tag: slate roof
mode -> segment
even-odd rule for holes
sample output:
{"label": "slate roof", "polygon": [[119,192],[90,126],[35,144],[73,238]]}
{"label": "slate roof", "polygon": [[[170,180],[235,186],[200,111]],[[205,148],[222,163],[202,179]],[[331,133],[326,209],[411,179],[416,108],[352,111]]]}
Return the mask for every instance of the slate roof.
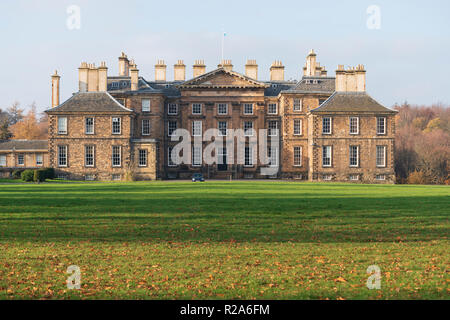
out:
{"label": "slate roof", "polygon": [[0,151],[10,151],[14,150],[19,151],[24,150],[22,151],[29,150],[40,150],[38,151],[47,150],[48,148],[48,141],[46,140],[0,140]]}
{"label": "slate roof", "polygon": [[113,113],[122,112],[134,112],[131,110],[126,108],[115,99],[107,92],[77,92],[70,98],[63,103],[56,107],[46,110],[47,113],[51,113],[56,112],[56,113],[71,112],[115,112]]}
{"label": "slate roof", "polygon": [[322,93],[327,93],[332,94],[335,90],[335,77],[304,77],[296,85],[288,90],[288,92],[294,93],[317,92]]}
{"label": "slate roof", "polygon": [[265,82],[270,86],[265,89],[264,95],[265,93],[265,96],[278,96],[278,94],[282,91],[287,91],[293,88],[293,87],[298,83],[293,81],[289,82],[285,81],[284,82],[280,81],[267,81],[269,82]]}
{"label": "slate roof", "polygon": [[[143,93],[161,93],[168,97],[176,97],[180,96],[180,90],[176,87],[184,81],[146,81],[143,77],[139,77],[138,90],[132,92]],[[131,81],[130,77],[108,77],[108,83],[107,88],[108,92],[117,93],[122,93],[131,92]]]}
{"label": "slate roof", "polygon": [[317,108],[311,110],[312,113],[319,112],[369,112],[392,113],[396,113],[396,111],[385,107],[372,98],[372,97],[365,92],[335,92],[325,101]]}

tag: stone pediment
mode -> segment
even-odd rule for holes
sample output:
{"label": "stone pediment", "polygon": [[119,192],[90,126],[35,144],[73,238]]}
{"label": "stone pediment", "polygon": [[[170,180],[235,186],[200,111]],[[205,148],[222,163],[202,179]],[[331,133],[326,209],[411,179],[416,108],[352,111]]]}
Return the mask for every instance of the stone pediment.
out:
{"label": "stone pediment", "polygon": [[179,89],[196,88],[260,88],[262,89],[268,87],[268,85],[262,82],[257,81],[239,73],[233,71],[229,71],[222,68],[220,68],[192,79],[185,82],[179,85]]}

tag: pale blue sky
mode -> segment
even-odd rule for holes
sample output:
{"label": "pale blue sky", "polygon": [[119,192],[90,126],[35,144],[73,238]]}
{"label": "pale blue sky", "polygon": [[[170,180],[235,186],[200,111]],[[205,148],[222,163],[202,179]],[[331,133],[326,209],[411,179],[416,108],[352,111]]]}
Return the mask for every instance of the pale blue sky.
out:
{"label": "pale blue sky", "polygon": [[[50,76],[56,68],[61,75],[61,96],[62,102],[76,91],[78,78],[77,69],[81,61],[94,62],[107,61],[109,76],[118,73],[117,57],[123,50],[137,62],[141,75],[150,80],[154,77],[154,65],[157,59],[164,59],[168,67],[168,79],[173,77],[173,64],[179,59],[186,61],[188,78],[192,75],[192,65],[195,59],[205,59],[208,71],[216,67],[221,57],[221,29],[226,30],[225,58],[232,59],[236,71],[243,72],[246,59],[257,59],[261,81],[268,79],[270,63],[274,60],[281,60],[286,67],[286,79],[299,79],[308,51],[313,47],[318,55],[318,60],[333,75],[338,64],[350,65],[365,64],[367,71],[367,91],[376,99],[387,106],[407,100],[411,103],[428,104],[437,102],[450,103],[450,82],[448,78],[450,67],[450,1],[437,1],[376,1],[372,0],[310,1],[265,0],[251,1],[236,0],[218,1],[164,1],[44,0],[40,1],[2,0],[0,6],[1,53],[0,66],[2,81],[0,88],[0,107],[4,108],[17,100],[25,106],[35,101],[41,111],[49,106],[51,92]],[[66,10],[69,5],[78,5],[81,9],[81,30],[69,30],[66,26],[67,15]],[[371,30],[365,25],[369,15],[365,12],[370,5],[378,5],[381,10],[381,30]]]}

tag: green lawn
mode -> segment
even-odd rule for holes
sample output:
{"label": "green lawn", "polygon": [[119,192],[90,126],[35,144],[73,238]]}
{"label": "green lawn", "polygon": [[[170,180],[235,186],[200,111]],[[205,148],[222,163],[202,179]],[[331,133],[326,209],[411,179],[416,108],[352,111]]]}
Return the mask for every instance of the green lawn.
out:
{"label": "green lawn", "polygon": [[[211,299],[398,299],[449,299],[449,242],[450,188],[446,186],[319,184],[270,181],[222,182],[209,181],[204,183],[175,182],[127,183],[78,183],[0,184],[0,299],[39,298],[76,298]],[[82,271],[81,290],[67,290],[66,282],[68,265],[78,265]],[[381,269],[381,290],[368,290],[366,268],[377,264]]]}

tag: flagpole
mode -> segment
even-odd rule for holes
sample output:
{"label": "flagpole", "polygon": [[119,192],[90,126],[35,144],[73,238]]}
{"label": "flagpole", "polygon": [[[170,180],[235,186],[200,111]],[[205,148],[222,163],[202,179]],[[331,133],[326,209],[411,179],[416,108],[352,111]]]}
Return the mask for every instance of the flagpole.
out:
{"label": "flagpole", "polygon": [[222,50],[221,55],[222,53],[221,62],[219,63],[222,63],[224,58],[224,39],[225,33],[222,29]]}

